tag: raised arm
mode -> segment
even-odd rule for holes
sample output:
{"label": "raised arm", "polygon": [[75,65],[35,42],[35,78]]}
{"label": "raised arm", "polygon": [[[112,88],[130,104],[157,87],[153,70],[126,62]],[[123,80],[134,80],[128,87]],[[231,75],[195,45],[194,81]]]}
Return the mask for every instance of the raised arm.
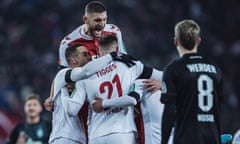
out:
{"label": "raised arm", "polygon": [[50,94],[49,97],[46,98],[44,102],[44,106],[46,110],[51,112],[52,110],[53,112],[53,106],[54,108],[53,104],[53,100],[54,90],[54,81],[53,79],[51,86]]}
{"label": "raised arm", "polygon": [[123,54],[119,54],[119,55],[115,52],[111,52],[113,53],[108,54],[97,59],[95,59],[88,63],[82,67],[75,68],[66,72],[66,74],[65,78],[66,82],[70,82],[74,81],[74,82],[79,80],[84,79],[92,75],[98,71],[99,71],[110,62],[113,60],[120,61],[127,64],[130,62],[131,64],[131,60],[130,60],[127,55]]}
{"label": "raised arm", "polygon": [[67,71],[66,74],[65,78],[66,82],[72,82],[72,81],[76,82],[76,81],[84,79],[92,75],[103,68],[110,62],[113,60],[113,56],[110,54],[108,54],[108,55],[100,57],[101,58],[95,59],[93,60],[88,63],[82,67],[73,68],[73,69]]}

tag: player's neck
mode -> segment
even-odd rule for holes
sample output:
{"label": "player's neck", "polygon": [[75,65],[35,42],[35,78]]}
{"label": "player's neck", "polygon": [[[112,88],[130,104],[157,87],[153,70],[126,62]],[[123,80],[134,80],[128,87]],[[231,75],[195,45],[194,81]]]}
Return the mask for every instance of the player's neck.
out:
{"label": "player's neck", "polygon": [[30,124],[35,124],[39,122],[40,120],[40,116],[35,116],[37,117],[27,117],[27,123]]}
{"label": "player's neck", "polygon": [[197,52],[197,47],[196,47],[191,50],[187,50],[182,47],[178,47],[177,49],[178,49],[179,56],[181,57],[186,54],[198,53]]}
{"label": "player's neck", "polygon": [[84,28],[85,29],[83,29],[85,34],[89,36],[91,36],[91,35],[88,29],[88,27],[85,23]]}

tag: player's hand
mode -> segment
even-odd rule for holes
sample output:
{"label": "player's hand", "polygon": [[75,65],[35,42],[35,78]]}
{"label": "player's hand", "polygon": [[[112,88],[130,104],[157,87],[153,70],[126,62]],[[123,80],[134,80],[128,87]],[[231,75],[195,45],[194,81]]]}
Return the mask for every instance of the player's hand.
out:
{"label": "player's hand", "polygon": [[102,103],[103,99],[99,97],[97,97],[96,96],[95,101],[93,105],[93,108],[96,113],[99,113],[103,111]]}
{"label": "player's hand", "polygon": [[26,132],[20,132],[19,136],[17,140],[16,144],[25,144],[28,136],[26,136],[28,135],[24,133]]}
{"label": "player's hand", "polygon": [[157,90],[161,90],[162,85],[162,81],[161,80],[157,80],[147,79],[149,80],[144,80],[143,82],[147,91],[153,93],[157,91]]}
{"label": "player's hand", "polygon": [[125,63],[128,67],[130,67],[136,64],[135,63],[134,61],[136,60],[136,59],[129,55],[121,53],[120,53],[113,52],[109,54],[113,57],[113,60],[118,61]]}
{"label": "player's hand", "polygon": [[54,107],[54,103],[53,102],[52,97],[47,97],[49,98],[45,99],[44,106],[47,111],[52,112]]}

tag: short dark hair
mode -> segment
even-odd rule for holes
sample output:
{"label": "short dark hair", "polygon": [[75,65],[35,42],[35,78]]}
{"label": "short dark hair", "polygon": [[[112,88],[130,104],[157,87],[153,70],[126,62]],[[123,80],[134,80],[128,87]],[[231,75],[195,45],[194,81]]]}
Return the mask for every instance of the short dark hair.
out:
{"label": "short dark hair", "polygon": [[77,48],[83,45],[80,44],[75,44],[70,46],[66,49],[65,56],[68,64],[70,65],[71,57],[73,56],[77,56],[78,54]]}
{"label": "short dark hair", "polygon": [[41,100],[39,95],[35,93],[30,94],[27,98],[26,97],[25,103],[29,101],[30,100],[37,100],[41,105]]}
{"label": "short dark hair", "polygon": [[105,35],[101,37],[100,36],[99,43],[99,50],[102,51],[117,51],[117,39],[115,35],[108,34],[110,35]]}
{"label": "short dark hair", "polygon": [[104,4],[98,1],[93,1],[89,3],[88,3],[85,8],[85,16],[86,14],[95,13],[101,13],[105,11],[106,11],[106,9],[104,5],[102,5]]}
{"label": "short dark hair", "polygon": [[191,20],[185,20],[178,22],[175,26],[175,35],[177,39],[178,39],[180,43],[184,48],[188,50],[192,50],[194,48],[198,41],[200,34],[200,28],[198,24],[195,21]]}
{"label": "short dark hair", "polygon": [[104,47],[109,45],[115,42],[117,42],[117,39],[115,35],[108,34],[110,35],[105,35],[101,37],[100,37],[99,41],[99,45]]}

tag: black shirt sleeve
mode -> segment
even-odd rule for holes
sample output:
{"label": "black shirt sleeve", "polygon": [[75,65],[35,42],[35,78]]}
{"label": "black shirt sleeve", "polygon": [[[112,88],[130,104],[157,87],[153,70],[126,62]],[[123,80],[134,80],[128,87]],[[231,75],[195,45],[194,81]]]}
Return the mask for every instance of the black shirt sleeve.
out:
{"label": "black shirt sleeve", "polygon": [[153,70],[153,68],[148,67],[144,65],[144,66],[142,74],[137,78],[140,79],[149,79],[151,77]]}
{"label": "black shirt sleeve", "polygon": [[176,106],[173,104],[166,104],[164,108],[164,110],[162,118],[162,144],[168,144],[168,140],[170,136],[172,128],[174,124],[176,117]]}
{"label": "black shirt sleeve", "polygon": [[169,137],[171,133],[172,128],[176,119],[176,89],[174,81],[175,72],[173,68],[172,68],[171,65],[167,66],[163,73],[163,78],[162,91],[161,102],[165,104],[162,119],[162,130],[161,128],[162,134],[162,144],[167,144],[168,142]]}
{"label": "black shirt sleeve", "polygon": [[165,104],[167,103],[171,103],[176,104],[176,88],[174,80],[175,74],[174,68],[172,66],[168,66],[164,69],[163,74],[162,90],[161,101],[161,102]]}
{"label": "black shirt sleeve", "polygon": [[21,124],[17,124],[13,130],[12,131],[10,135],[9,140],[7,143],[8,144],[16,144],[17,140],[19,136]]}

